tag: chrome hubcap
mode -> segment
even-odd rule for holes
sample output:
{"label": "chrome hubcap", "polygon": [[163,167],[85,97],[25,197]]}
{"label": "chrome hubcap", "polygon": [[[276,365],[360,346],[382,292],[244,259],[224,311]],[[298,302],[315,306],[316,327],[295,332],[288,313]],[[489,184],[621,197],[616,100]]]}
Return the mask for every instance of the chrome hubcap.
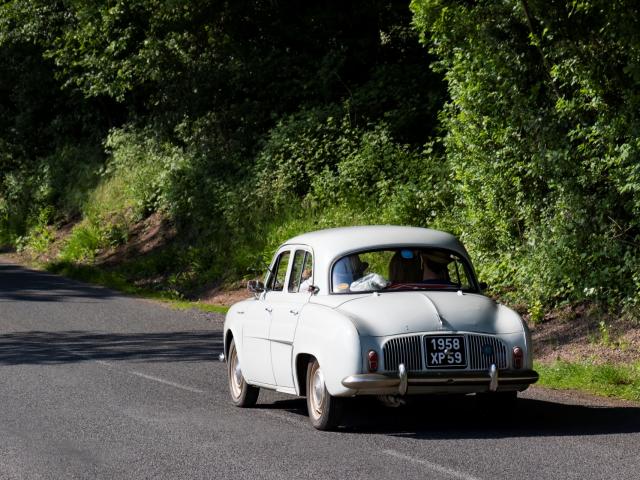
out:
{"label": "chrome hubcap", "polygon": [[314,415],[317,416],[321,415],[322,411],[322,407],[324,400],[325,390],[323,372],[318,367],[313,374],[311,385],[312,387],[310,394],[311,394],[311,402]]}
{"label": "chrome hubcap", "polygon": [[237,398],[240,397],[242,391],[243,379],[239,361],[236,353],[234,349],[230,361],[230,381],[232,393],[236,399]]}
{"label": "chrome hubcap", "polygon": [[235,377],[235,381],[237,384],[241,384],[242,382],[242,375],[239,362],[237,360],[236,362],[234,372]]}

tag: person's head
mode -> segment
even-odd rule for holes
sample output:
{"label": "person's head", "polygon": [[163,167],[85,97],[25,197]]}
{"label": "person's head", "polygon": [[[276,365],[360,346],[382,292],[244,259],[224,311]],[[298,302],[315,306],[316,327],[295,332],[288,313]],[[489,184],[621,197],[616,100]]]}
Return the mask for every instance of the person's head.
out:
{"label": "person's head", "polygon": [[356,253],[342,258],[335,265],[333,269],[333,289],[338,292],[348,290],[350,283],[363,277],[364,273],[369,266],[367,262],[362,262],[360,258]]}
{"label": "person's head", "polygon": [[307,268],[302,271],[301,278],[302,281],[308,280],[311,277],[312,273],[311,269],[309,268]]}
{"label": "person's head", "polygon": [[369,265],[367,262],[362,262],[358,254],[354,254],[349,257],[353,274],[354,280],[361,278],[364,274]]}
{"label": "person's head", "polygon": [[445,263],[440,262],[436,259],[429,255],[423,254],[421,255],[422,259],[423,271],[422,280],[447,280],[447,268]]}
{"label": "person's head", "polygon": [[397,251],[390,260],[389,269],[389,280],[393,283],[412,283],[419,282],[421,278],[420,259],[413,251],[404,249],[406,250]]}

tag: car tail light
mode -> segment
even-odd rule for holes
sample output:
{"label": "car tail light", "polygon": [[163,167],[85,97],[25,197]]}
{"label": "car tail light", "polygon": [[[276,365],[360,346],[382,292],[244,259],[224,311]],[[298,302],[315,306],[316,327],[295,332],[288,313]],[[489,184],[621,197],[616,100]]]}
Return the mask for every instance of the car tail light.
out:
{"label": "car tail light", "polygon": [[374,372],[378,370],[378,354],[375,350],[370,350],[368,353],[368,364],[369,372]]}
{"label": "car tail light", "polygon": [[523,352],[522,348],[516,346],[516,347],[513,348],[513,368],[518,369],[522,368],[523,364]]}

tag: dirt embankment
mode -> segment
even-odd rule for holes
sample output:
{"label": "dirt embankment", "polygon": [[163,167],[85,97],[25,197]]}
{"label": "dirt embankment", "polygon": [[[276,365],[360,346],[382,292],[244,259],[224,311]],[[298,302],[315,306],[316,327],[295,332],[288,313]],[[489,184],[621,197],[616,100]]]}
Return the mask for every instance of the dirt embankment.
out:
{"label": "dirt embankment", "polygon": [[547,363],[557,360],[572,361],[589,361],[595,363],[630,363],[640,361],[640,322],[627,316],[620,316],[603,311],[593,305],[582,304],[575,306],[569,306],[554,310],[546,314],[542,322],[530,326],[534,345],[534,356],[536,360]]}

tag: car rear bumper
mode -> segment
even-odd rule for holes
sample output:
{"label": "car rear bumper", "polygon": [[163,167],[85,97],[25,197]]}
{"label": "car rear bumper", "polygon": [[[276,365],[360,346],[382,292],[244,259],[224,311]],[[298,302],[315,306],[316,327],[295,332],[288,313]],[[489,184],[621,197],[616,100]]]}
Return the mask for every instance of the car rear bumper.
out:
{"label": "car rear bumper", "polygon": [[402,364],[400,370],[397,375],[388,374],[361,374],[349,376],[342,380],[342,385],[361,395],[374,394],[401,394],[442,393],[467,393],[491,391],[522,391],[539,379],[538,374],[534,370],[511,371],[498,371],[493,368],[488,371],[460,372],[424,372],[407,374]]}

